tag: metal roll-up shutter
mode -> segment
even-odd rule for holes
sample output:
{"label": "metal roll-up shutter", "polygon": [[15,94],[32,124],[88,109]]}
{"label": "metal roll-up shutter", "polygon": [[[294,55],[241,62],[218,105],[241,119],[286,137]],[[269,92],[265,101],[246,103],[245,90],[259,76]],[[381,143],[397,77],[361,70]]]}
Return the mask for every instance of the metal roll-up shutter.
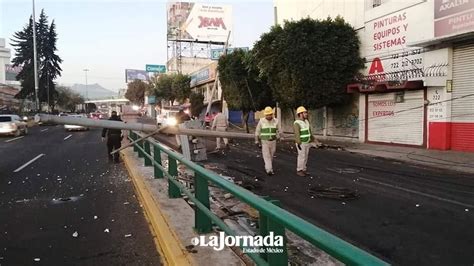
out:
{"label": "metal roll-up shutter", "polygon": [[378,142],[422,146],[424,143],[424,90],[417,90],[415,91],[405,91],[403,102],[395,102],[395,93],[371,94],[368,100],[368,142]]}
{"label": "metal roll-up shutter", "polygon": [[451,124],[451,147],[453,150],[474,151],[474,43],[472,44],[454,47],[453,60],[453,89],[452,93]]}

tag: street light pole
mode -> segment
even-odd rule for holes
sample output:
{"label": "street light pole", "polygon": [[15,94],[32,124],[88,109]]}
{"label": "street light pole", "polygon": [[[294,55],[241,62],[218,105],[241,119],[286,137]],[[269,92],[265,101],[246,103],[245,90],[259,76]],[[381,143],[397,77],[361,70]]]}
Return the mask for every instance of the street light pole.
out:
{"label": "street light pole", "polygon": [[35,0],[32,0],[32,4],[33,10],[32,9],[33,21],[33,51],[34,59],[33,57],[34,67],[34,80],[35,94],[35,98],[36,108],[39,113],[40,111],[39,97],[38,94],[39,94],[38,89],[38,77],[37,60],[37,56],[36,37],[36,29],[35,4]]}
{"label": "street light pole", "polygon": [[[86,102],[88,99],[88,86],[87,75],[87,71],[88,73],[89,69],[83,69],[83,70],[85,73],[85,81],[86,85],[85,83],[86,89]],[[88,113],[87,102],[85,105],[85,109],[86,113]]]}

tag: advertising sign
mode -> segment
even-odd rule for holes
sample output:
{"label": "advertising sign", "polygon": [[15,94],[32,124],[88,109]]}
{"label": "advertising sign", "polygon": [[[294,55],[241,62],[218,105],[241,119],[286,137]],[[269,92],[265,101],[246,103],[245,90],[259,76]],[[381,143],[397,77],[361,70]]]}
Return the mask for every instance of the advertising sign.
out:
{"label": "advertising sign", "polygon": [[144,70],[127,69],[125,70],[126,78],[126,83],[133,82],[131,81],[138,80],[146,81],[149,79],[148,72]]}
{"label": "advertising sign", "polygon": [[16,77],[22,69],[23,68],[19,66],[17,67],[13,67],[12,65],[8,64],[6,64],[5,67],[5,80],[8,81],[16,81]]}
{"label": "advertising sign", "polygon": [[167,72],[166,71],[166,66],[164,65],[153,65],[147,64],[146,67],[146,72],[163,73]]}
{"label": "advertising sign", "polygon": [[[217,60],[224,54],[224,50],[223,48],[220,48],[216,49],[211,49],[211,59],[213,60]],[[249,48],[247,47],[237,47],[235,48],[227,48],[227,54],[231,54],[234,50],[239,49],[243,50],[247,52],[249,51]]]}
{"label": "advertising sign", "polygon": [[438,37],[462,33],[474,30],[474,0],[435,0],[434,10],[435,18],[435,37]]}
{"label": "advertising sign", "polygon": [[213,65],[208,66],[197,71],[191,74],[191,78],[190,85],[192,87],[199,85],[214,79],[216,75],[216,69],[217,65],[215,64],[211,64]]}
{"label": "advertising sign", "polygon": [[229,5],[221,5],[205,3],[175,2],[172,2],[167,4],[167,30],[168,40],[192,41],[201,42],[217,42],[224,43],[227,39],[228,34],[232,29],[232,7]]}

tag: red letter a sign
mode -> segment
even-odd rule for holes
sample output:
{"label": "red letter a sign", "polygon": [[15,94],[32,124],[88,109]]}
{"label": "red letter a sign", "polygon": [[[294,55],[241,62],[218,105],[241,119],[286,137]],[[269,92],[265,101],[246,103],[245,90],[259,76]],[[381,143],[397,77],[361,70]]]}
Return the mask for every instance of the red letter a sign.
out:
{"label": "red letter a sign", "polygon": [[374,58],[371,64],[369,71],[369,75],[374,74],[380,74],[384,72],[383,66],[381,60],[378,58]]}

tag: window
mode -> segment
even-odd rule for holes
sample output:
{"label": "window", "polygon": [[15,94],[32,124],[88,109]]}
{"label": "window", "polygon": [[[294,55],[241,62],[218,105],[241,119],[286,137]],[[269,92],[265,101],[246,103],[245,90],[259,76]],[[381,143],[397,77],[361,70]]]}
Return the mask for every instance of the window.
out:
{"label": "window", "polygon": [[403,91],[399,91],[401,92],[396,92],[395,95],[395,100],[394,98],[395,103],[402,103],[404,102],[404,98],[405,92]]}
{"label": "window", "polygon": [[11,117],[7,116],[1,116],[0,118],[0,122],[8,122],[12,121]]}

